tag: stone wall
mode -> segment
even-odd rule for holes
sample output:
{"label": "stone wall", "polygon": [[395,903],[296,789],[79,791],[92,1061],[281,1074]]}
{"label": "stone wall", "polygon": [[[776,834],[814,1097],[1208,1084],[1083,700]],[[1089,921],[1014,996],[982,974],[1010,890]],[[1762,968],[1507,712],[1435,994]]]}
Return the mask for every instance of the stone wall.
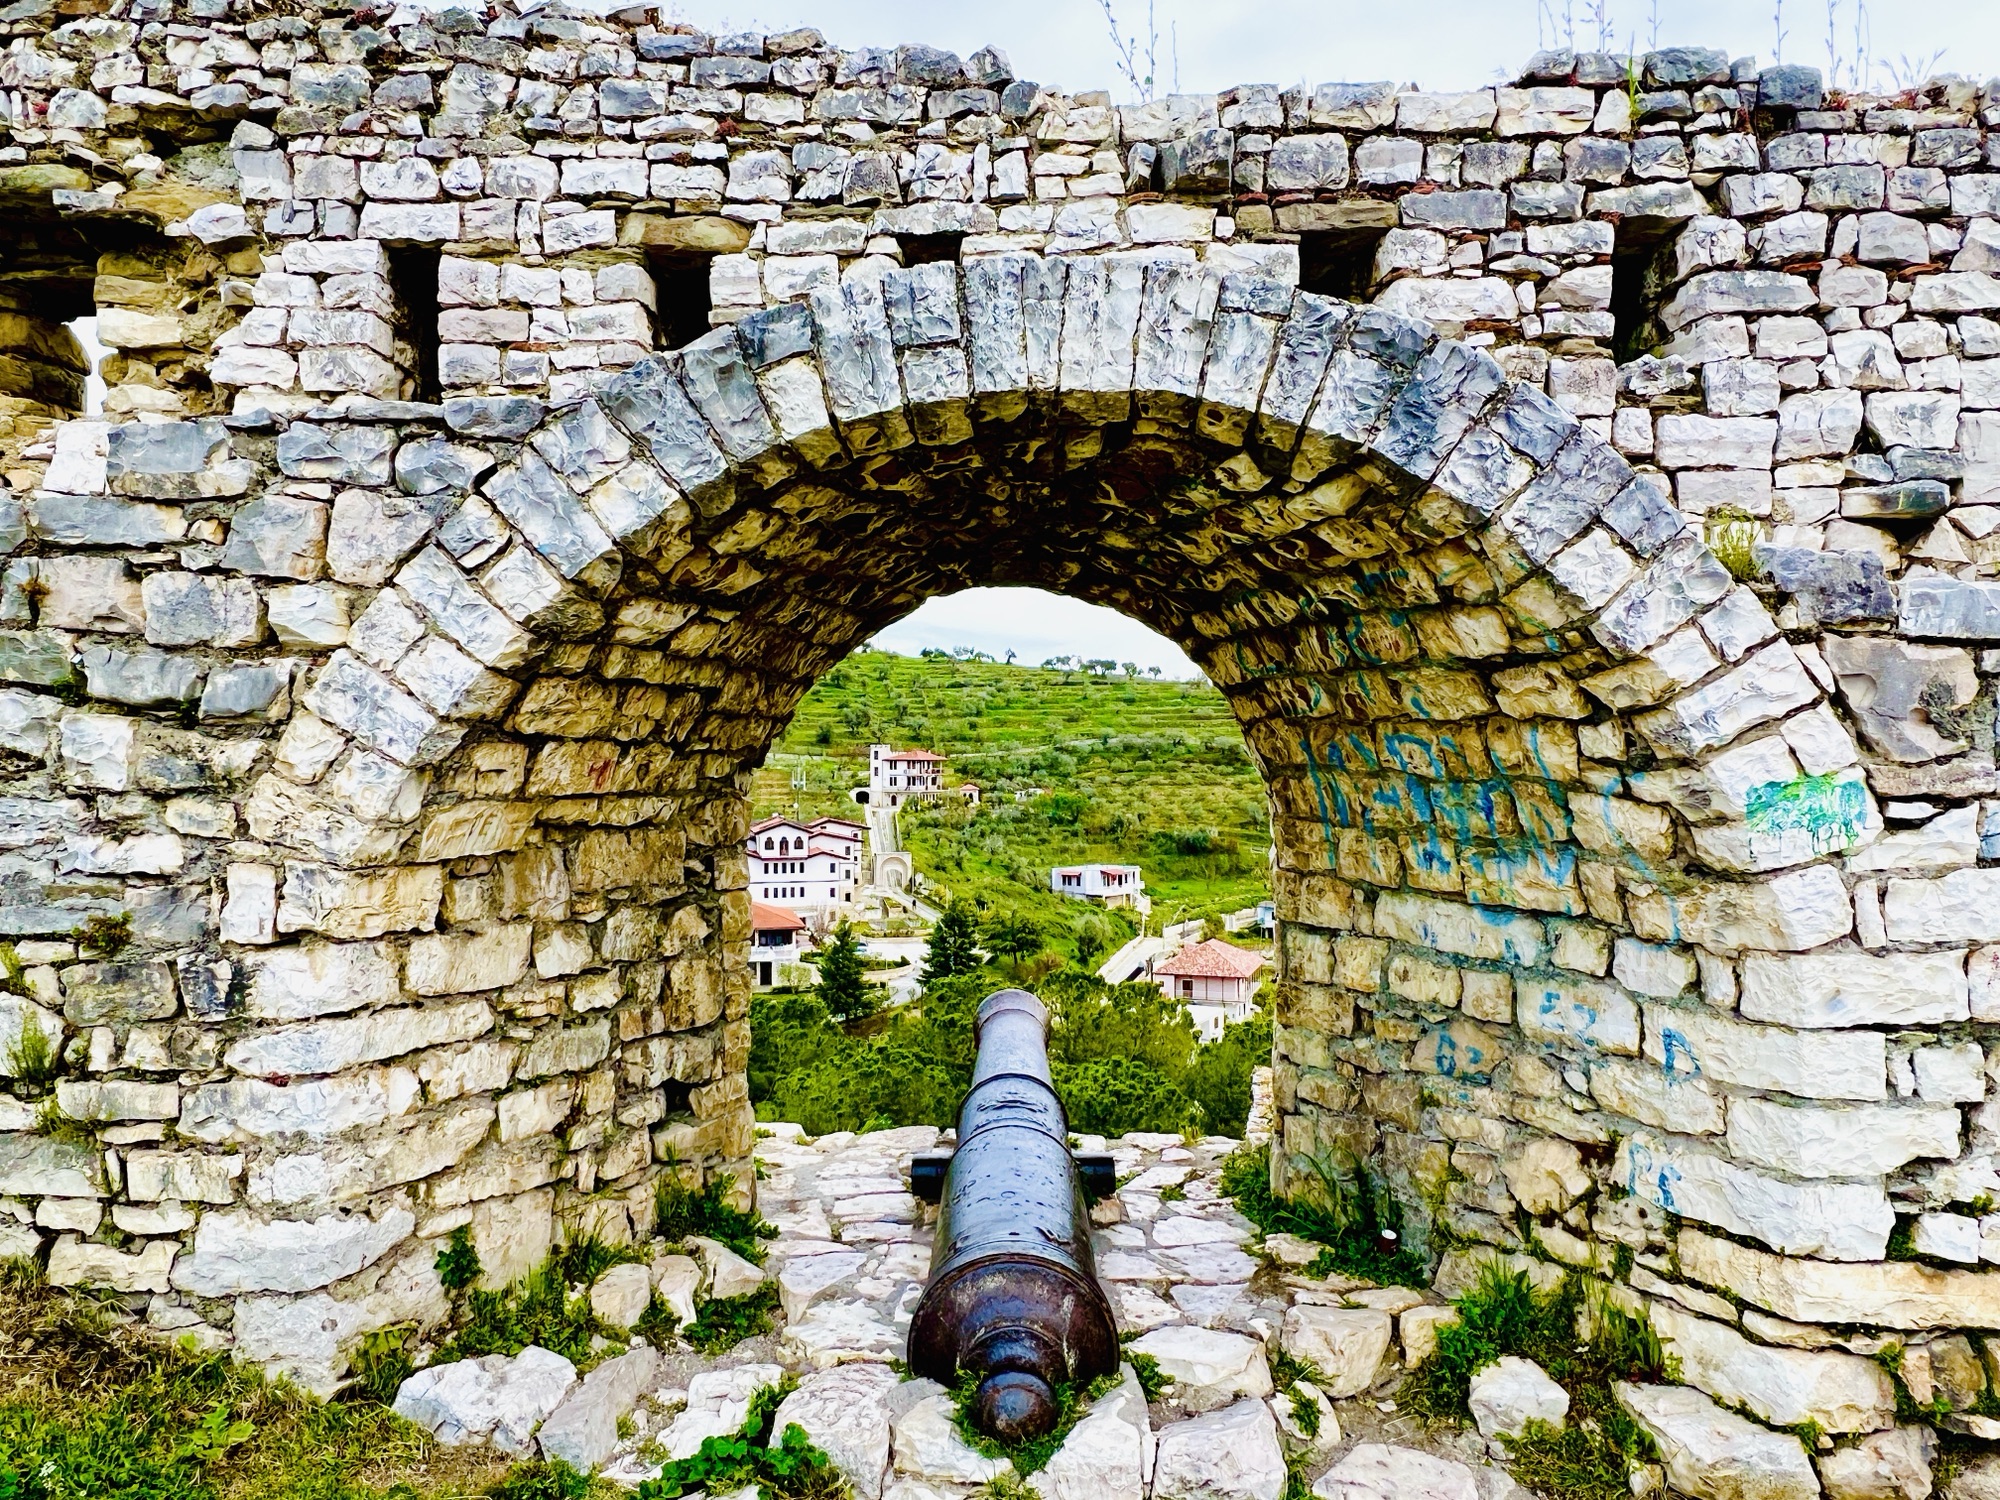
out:
{"label": "stone wall", "polygon": [[[436,1240],[468,1224],[491,1280],[519,1273],[561,1233],[645,1234],[660,1171],[751,1179],[743,829],[750,774],[815,676],[925,598],[977,583],[1030,583],[1119,607],[1179,641],[1231,698],[1272,791],[1283,943],[1273,1101],[1280,1189],[1362,1162],[1401,1199],[1416,1244],[1517,1250],[1590,1270],[1653,1308],[1692,1382],[1779,1425],[1879,1428],[1894,1411],[1827,1400],[1892,1338],[1911,1397],[1981,1431],[1986,1378],[1971,1339],[2000,1326],[2000,1179],[1986,1047],[2000,1041],[2000,872],[1986,869],[2000,612],[2000,133],[2000,88],[1947,79],[1895,100],[1824,98],[1817,75],[1698,52],[1536,57],[1520,85],[1435,95],[1370,84],[1246,88],[1131,107],[1013,79],[1001,53],[838,52],[812,32],[714,39],[658,29],[654,13],[368,12],[142,0],[83,15],[31,0],[0,13],[0,465],[0,929],[21,965],[0,1006],[0,1245],[326,1389],[367,1330],[440,1315]],[[80,357],[60,323],[95,308],[111,356],[104,418],[78,416]]]}

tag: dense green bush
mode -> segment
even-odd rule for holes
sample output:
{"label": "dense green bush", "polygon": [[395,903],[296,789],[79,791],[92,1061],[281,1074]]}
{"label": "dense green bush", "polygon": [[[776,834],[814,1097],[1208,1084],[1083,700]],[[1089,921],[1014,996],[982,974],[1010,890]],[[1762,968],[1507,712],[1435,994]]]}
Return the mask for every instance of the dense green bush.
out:
{"label": "dense green bush", "polygon": [[1240,1134],[1248,1110],[1251,1070],[1269,1061],[1271,1025],[1262,1013],[1203,1048],[1180,1007],[1150,983],[1110,985],[1075,967],[1022,981],[989,967],[928,983],[919,1001],[856,1027],[843,1027],[812,997],[757,996],[752,1003],[751,1095],[761,1119],[795,1121],[812,1134],[918,1124],[951,1125],[969,1080],[974,1057],[973,1020],[978,1004],[995,989],[1019,983],[1035,991],[1051,1009],[1050,1057],[1053,1075],[1075,1131],[1113,1135],[1139,1130]]}

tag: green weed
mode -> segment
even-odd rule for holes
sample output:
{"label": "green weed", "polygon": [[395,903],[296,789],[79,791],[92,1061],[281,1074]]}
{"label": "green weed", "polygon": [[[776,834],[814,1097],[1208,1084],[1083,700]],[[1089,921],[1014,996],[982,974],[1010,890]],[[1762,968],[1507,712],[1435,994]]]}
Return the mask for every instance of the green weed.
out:
{"label": "green weed", "polygon": [[788,1425],[775,1446],[770,1443],[777,1409],[798,1381],[789,1375],[780,1384],[757,1392],[743,1426],[733,1435],[708,1438],[690,1458],[666,1463],[660,1476],[639,1485],[632,1500],[672,1500],[701,1490],[718,1496],[754,1483],[770,1500],[852,1500],[851,1486],[797,1424]]}
{"label": "green weed", "polygon": [[1044,1468],[1093,1402],[1117,1386],[1120,1377],[1116,1374],[1101,1376],[1082,1388],[1068,1382],[1057,1382],[1054,1389],[1059,1413],[1055,1425],[1046,1435],[1017,1444],[1004,1444],[980,1431],[971,1420],[971,1405],[979,1384],[978,1374],[962,1370],[952,1392],[955,1425],[966,1442],[986,1457],[1010,1460],[1015,1472],[1024,1478]]}
{"label": "green weed", "polygon": [[778,1292],[775,1284],[767,1283],[755,1291],[733,1298],[709,1300],[699,1306],[695,1320],[682,1331],[682,1335],[697,1351],[706,1355],[718,1354],[747,1339],[769,1333],[772,1327],[771,1315],[778,1305]]}
{"label": "green weed", "polygon": [[467,1226],[461,1226],[451,1231],[446,1243],[437,1254],[433,1265],[447,1291],[458,1292],[472,1285],[480,1278],[482,1267]]}
{"label": "green weed", "polygon": [[218,1354],[160,1342],[130,1330],[98,1301],[41,1285],[39,1278],[10,1270],[0,1277],[0,1324],[32,1358],[0,1361],[0,1497],[12,1500],[467,1500],[500,1471],[491,1453],[441,1449],[426,1433],[370,1401],[324,1403]]}
{"label": "green weed", "polygon": [[682,1183],[671,1161],[655,1188],[655,1237],[673,1243],[695,1236],[716,1240],[755,1264],[762,1264],[766,1253],[759,1241],[776,1238],[776,1229],[753,1212],[736,1209],[727,1201],[735,1181],[729,1174],[718,1174],[697,1190]]}
{"label": "green weed", "polygon": [[1467,1398],[1472,1374],[1506,1354],[1533,1360],[1571,1394],[1568,1423],[1560,1431],[1536,1424],[1507,1445],[1513,1469],[1521,1482],[1544,1494],[1570,1500],[1629,1500],[1630,1465],[1653,1457],[1652,1443],[1612,1396],[1613,1382],[1672,1383],[1680,1373],[1649,1324],[1608,1305],[1586,1307],[1581,1282],[1573,1275],[1547,1294],[1533,1291],[1526,1274],[1488,1264],[1473,1288],[1457,1300],[1459,1323],[1438,1328],[1436,1351],[1405,1378],[1396,1397],[1401,1408],[1431,1422],[1463,1422],[1471,1419]]}
{"label": "green weed", "polygon": [[569,1241],[554,1251],[553,1257],[564,1281],[570,1285],[592,1286],[608,1269],[621,1264],[644,1264],[650,1259],[646,1251],[637,1246],[611,1244],[594,1235],[585,1235]]}
{"label": "green weed", "polygon": [[347,1389],[350,1395],[372,1401],[385,1406],[392,1403],[403,1382],[415,1373],[414,1362],[405,1348],[411,1329],[398,1326],[367,1332],[351,1358],[353,1377]]}
{"label": "green weed", "polygon": [[82,949],[93,952],[106,959],[115,958],[133,942],[133,918],[129,912],[121,912],[114,916],[94,915],[87,918],[74,930],[74,935]]}
{"label": "green weed", "polygon": [[30,1097],[37,1097],[54,1083],[60,1068],[60,1060],[54,1041],[43,1031],[39,1022],[32,1013],[24,1013],[18,1037],[8,1050],[8,1068],[16,1084]]}
{"label": "green weed", "polygon": [[1224,1161],[1220,1179],[1221,1192],[1235,1200],[1236,1208],[1266,1233],[1291,1233],[1326,1246],[1305,1274],[1321,1279],[1335,1272],[1388,1284],[1421,1285],[1428,1279],[1426,1264],[1406,1249],[1386,1250],[1383,1245],[1382,1230],[1401,1231],[1401,1214],[1393,1199],[1377,1186],[1363,1167],[1315,1163],[1318,1189],[1314,1196],[1279,1199],[1270,1187],[1269,1146],[1243,1147]]}
{"label": "green weed", "polygon": [[607,1482],[598,1482],[559,1459],[550,1461],[536,1460],[519,1464],[485,1493],[493,1500],[590,1500],[599,1495],[613,1495],[618,1492]]}
{"label": "green weed", "polygon": [[0,941],[0,993],[30,1000],[33,996],[26,980],[26,970],[13,944]]}
{"label": "green weed", "polygon": [[1173,1378],[1162,1371],[1156,1358],[1148,1354],[1127,1349],[1123,1355],[1125,1362],[1131,1365],[1147,1401],[1154,1402],[1160,1400],[1168,1387],[1173,1384]]}
{"label": "green weed", "polygon": [[598,1322],[585,1295],[571,1295],[556,1253],[518,1280],[494,1292],[469,1287],[464,1294],[459,1326],[437,1357],[439,1362],[496,1354],[514,1355],[532,1343],[581,1364],[591,1361],[591,1338],[607,1332]]}

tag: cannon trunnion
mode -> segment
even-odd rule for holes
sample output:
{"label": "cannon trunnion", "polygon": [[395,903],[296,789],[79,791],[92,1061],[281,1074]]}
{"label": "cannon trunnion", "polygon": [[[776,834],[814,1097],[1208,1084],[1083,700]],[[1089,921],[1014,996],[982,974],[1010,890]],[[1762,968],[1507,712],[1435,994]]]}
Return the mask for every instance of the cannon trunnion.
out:
{"label": "cannon trunnion", "polygon": [[1002,990],[982,1002],[976,1020],[977,1056],[972,1084],[960,1109],[956,1150],[948,1157],[921,1156],[912,1163],[913,1191],[940,1204],[930,1278],[912,1319],[906,1360],[914,1373],[953,1387],[965,1371],[979,1378],[971,1415],[978,1429],[1007,1442],[1037,1437],[1051,1430],[1059,1415],[1057,1384],[1082,1384],[1118,1369],[1119,1344],[1113,1311],[1095,1273],[1087,1201],[1112,1189],[1109,1157],[1078,1157],[1069,1150],[1066,1118],[1049,1076],[1046,1008],[1023,990]]}

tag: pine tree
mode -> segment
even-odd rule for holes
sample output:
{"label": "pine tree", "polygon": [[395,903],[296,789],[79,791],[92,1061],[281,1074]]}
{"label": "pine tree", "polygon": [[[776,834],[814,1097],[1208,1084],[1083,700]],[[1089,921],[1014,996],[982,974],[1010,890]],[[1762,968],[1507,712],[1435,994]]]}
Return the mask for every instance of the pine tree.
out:
{"label": "pine tree", "polygon": [[862,950],[850,924],[843,922],[835,931],[833,940],[821,954],[819,965],[818,998],[832,1017],[844,1021],[867,1015],[875,1006],[864,976]]}
{"label": "pine tree", "polygon": [[963,900],[953,900],[939,916],[931,931],[926,964],[922,977],[926,983],[976,971],[983,963],[976,949],[977,933],[972,912]]}

